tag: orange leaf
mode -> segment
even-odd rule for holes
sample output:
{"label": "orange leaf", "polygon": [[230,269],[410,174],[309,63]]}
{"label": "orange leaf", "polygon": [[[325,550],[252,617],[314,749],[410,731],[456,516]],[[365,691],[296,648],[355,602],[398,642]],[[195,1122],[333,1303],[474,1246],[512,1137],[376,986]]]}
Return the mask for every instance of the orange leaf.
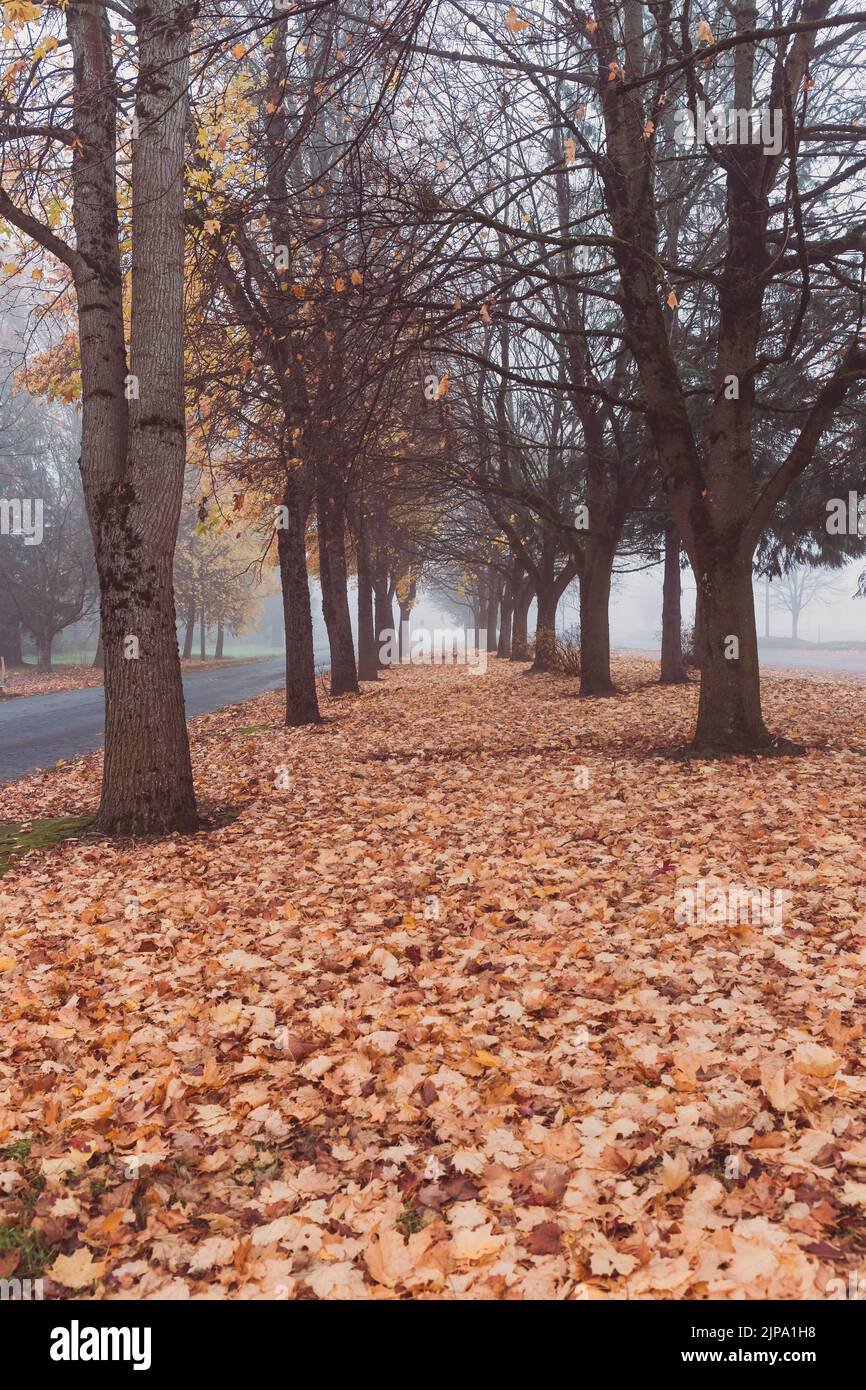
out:
{"label": "orange leaf", "polygon": [[508,30],[512,32],[518,32],[529,27],[529,22],[519,18],[513,6],[509,8],[505,21],[505,25]]}

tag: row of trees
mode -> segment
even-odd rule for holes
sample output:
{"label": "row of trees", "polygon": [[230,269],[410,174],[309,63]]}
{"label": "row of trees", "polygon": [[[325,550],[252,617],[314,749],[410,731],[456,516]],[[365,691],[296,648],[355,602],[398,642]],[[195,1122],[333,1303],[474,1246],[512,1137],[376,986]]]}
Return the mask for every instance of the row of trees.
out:
{"label": "row of trees", "polygon": [[[617,0],[544,0],[530,8],[483,0],[400,0],[389,8],[324,0],[106,4],[70,2],[63,11],[38,6],[11,32],[16,56],[7,71],[0,212],[39,271],[49,260],[65,274],[53,311],[77,312],[82,403],[81,474],[96,554],[106,665],[106,761],[100,824],[109,831],[183,828],[196,822],[175,632],[172,563],[190,458],[229,483],[247,547],[277,555],[285,607],[288,724],[318,721],[308,573],[317,565],[331,653],[331,693],[345,695],[376,675],[395,598],[404,618],[424,582],[469,603],[502,654],[528,655],[527,612],[536,603],[535,667],[553,661],[556,606],[567,586],[580,582],[581,694],[612,695],[608,616],[612,568],[664,558],[663,679],[681,679],[679,582],[683,556],[696,575],[701,682],[695,749],[752,752],[772,743],[761,710],[753,579],[805,563],[841,564],[864,549],[860,535],[827,531],[826,502],[857,487],[863,434],[864,129],[858,124],[863,19],[826,0],[771,5],[739,0],[717,12]],[[728,112],[728,139],[707,138],[702,111]],[[349,569],[358,574],[357,652],[349,616]],[[123,662],[126,633],[137,635],[143,660]]]}

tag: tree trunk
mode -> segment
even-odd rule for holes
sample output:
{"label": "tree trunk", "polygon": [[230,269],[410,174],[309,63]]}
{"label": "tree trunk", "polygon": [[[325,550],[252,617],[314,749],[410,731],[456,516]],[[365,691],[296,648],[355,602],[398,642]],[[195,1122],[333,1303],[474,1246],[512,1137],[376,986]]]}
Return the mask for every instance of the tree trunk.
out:
{"label": "tree trunk", "polygon": [[497,657],[501,659],[507,659],[511,658],[512,642],[512,627],[514,611],[514,579],[510,577],[503,589],[501,602],[499,634],[497,649]]}
{"label": "tree trunk", "polygon": [[206,658],[206,628],[205,609],[202,607],[199,618],[200,627],[199,628],[199,656],[202,661]]}
{"label": "tree trunk", "polygon": [[46,672],[52,670],[52,635],[45,636],[38,634],[34,634],[36,642],[37,654],[37,670]]}
{"label": "tree trunk", "polygon": [[[98,828],[106,833],[129,834],[192,829],[197,822],[177,641],[172,566],[182,495],[185,454],[183,359],[184,224],[183,178],[187,116],[189,26],[172,0],[156,0],[136,14],[139,41],[136,110],[140,128],[132,153],[131,377],[127,381],[116,190],[116,89],[112,76],[114,61],[106,10],[72,2],[66,10],[74,73],[73,213],[79,259],[74,268],[79,314],[83,409],[80,465],[98,572],[105,665],[105,759]],[[125,655],[128,636],[137,638],[139,660]]]}
{"label": "tree trunk", "polygon": [[610,674],[609,608],[613,558],[613,550],[597,538],[588,535],[585,546],[583,573],[580,578],[580,643],[581,663],[580,696],[608,696],[616,692]]}
{"label": "tree trunk", "polygon": [[387,576],[386,572],[384,578],[376,577],[374,581],[375,625],[376,657],[378,669],[385,669],[390,665],[390,661],[382,658],[381,653],[387,639],[385,635],[393,632],[393,611]]}
{"label": "tree trunk", "polygon": [[357,556],[357,583],[358,587],[357,604],[358,632],[358,679],[366,681],[377,681],[379,667],[378,646],[374,629],[374,601],[366,522],[362,503],[359,509],[356,544]]}
{"label": "tree trunk", "polygon": [[287,526],[277,531],[278,553],[285,631],[286,675],[286,725],[295,727],[322,722],[317,697],[312,616],[306,556],[306,529],[311,500],[312,487],[303,488],[290,479],[284,487],[283,502],[287,510]]}
{"label": "tree trunk", "polygon": [[675,684],[689,682],[682,655],[680,543],[679,535],[673,523],[669,522],[665,528],[661,660],[660,684]]}
{"label": "tree trunk", "polygon": [[398,601],[399,619],[398,646],[400,663],[409,660],[411,653],[410,641],[411,637],[411,615],[417,595],[417,585],[416,580],[412,579],[405,598]]}
{"label": "tree trunk", "polygon": [[192,648],[194,637],[196,611],[194,599],[190,599],[187,608],[185,619],[185,629],[183,651],[182,655],[184,660],[191,659]]}
{"label": "tree trunk", "polygon": [[556,641],[555,626],[558,598],[557,587],[555,581],[545,581],[539,584],[536,596],[537,602],[537,611],[535,641],[535,653],[532,668],[533,673],[549,671],[554,668],[555,646]]}
{"label": "tree trunk", "polygon": [[531,654],[528,637],[528,615],[533,596],[533,585],[527,575],[516,591],[512,621],[512,631],[510,659],[514,661],[525,662],[530,660]]}
{"label": "tree trunk", "polygon": [[791,638],[793,642],[798,640],[798,633],[799,609],[793,609],[791,615]]}
{"label": "tree trunk", "polygon": [[224,647],[224,624],[222,620],[218,620],[217,629],[217,634],[215,652],[215,659],[222,659]]}
{"label": "tree trunk", "polygon": [[696,750],[728,753],[747,752],[766,746],[772,741],[763,721],[761,710],[759,669],[751,563],[740,558],[719,566],[701,576],[701,609],[704,631],[704,646],[700,698],[694,745]]}
{"label": "tree trunk", "polygon": [[332,696],[359,692],[348,598],[348,580],[345,551],[345,522],[344,485],[337,475],[337,465],[329,460],[323,460],[317,470],[317,516],[319,547],[319,564],[323,612],[327,628],[330,651],[330,692]]}
{"label": "tree trunk", "polygon": [[[488,604],[486,638],[486,649],[488,653],[495,653],[497,649],[497,624],[500,599],[500,580],[495,570],[491,568],[488,579]],[[479,648],[481,640],[479,636]]]}
{"label": "tree trunk", "polygon": [[7,668],[24,666],[21,639],[21,625],[19,620],[13,616],[0,614],[0,654],[5,660]]}
{"label": "tree trunk", "polygon": [[698,669],[702,668],[705,642],[704,602],[702,596],[702,588],[696,575],[696,592],[695,613],[693,629],[693,638],[694,660]]}

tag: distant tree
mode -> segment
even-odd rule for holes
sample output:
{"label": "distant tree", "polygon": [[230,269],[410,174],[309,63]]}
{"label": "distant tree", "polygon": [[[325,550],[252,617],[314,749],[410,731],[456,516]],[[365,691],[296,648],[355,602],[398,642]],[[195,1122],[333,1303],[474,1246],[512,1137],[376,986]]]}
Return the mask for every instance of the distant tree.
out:
{"label": "distant tree", "polygon": [[802,567],[793,567],[772,583],[771,604],[787,612],[791,618],[791,640],[797,641],[799,620],[802,613],[814,600],[819,598],[825,601],[833,594],[838,592],[838,584],[824,571]]}
{"label": "distant tree", "polygon": [[70,418],[47,409],[23,391],[8,393],[0,403],[0,424],[4,425],[0,456],[0,492],[2,496],[2,534],[0,538],[0,579],[3,594],[1,606],[4,633],[2,653],[11,665],[20,663],[20,632],[31,632],[36,644],[39,670],[51,670],[51,645],[59,633],[93,611],[96,600],[96,577],[92,544],[77,465],[78,430]]}
{"label": "distant tree", "polygon": [[[200,656],[204,657],[206,632],[215,625],[217,632],[217,656],[221,657],[225,631],[239,632],[251,618],[257,602],[255,584],[259,553],[253,532],[246,525],[242,530],[233,524],[234,503],[227,514],[211,494],[203,495],[197,472],[188,468],[185,499],[181,515],[176,553],[174,582],[178,612],[185,624],[183,658],[192,656],[193,633],[197,620],[200,633]],[[237,494],[236,500],[243,506],[243,499]]]}

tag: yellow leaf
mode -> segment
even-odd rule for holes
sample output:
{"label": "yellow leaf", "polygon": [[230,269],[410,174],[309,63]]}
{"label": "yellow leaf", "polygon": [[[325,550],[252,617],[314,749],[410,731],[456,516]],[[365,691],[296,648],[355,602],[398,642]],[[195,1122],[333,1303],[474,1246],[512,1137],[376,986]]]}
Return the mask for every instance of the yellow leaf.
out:
{"label": "yellow leaf", "polygon": [[678,305],[678,300],[675,292],[672,290],[667,297],[667,305],[673,310],[677,309]]}
{"label": "yellow leaf", "polygon": [[342,277],[338,277],[335,281],[334,286],[334,290],[339,293],[343,292],[346,287],[346,282]]}
{"label": "yellow leaf", "polygon": [[566,162],[570,164],[575,162],[576,156],[576,143],[574,139],[570,137],[564,141],[564,147]]}
{"label": "yellow leaf", "polygon": [[16,959],[9,956],[2,956],[0,959],[0,973],[15,968],[18,963]]}
{"label": "yellow leaf", "polygon": [[234,45],[231,50],[232,56],[238,59],[245,57],[246,51],[245,46],[239,42]]}
{"label": "yellow leaf", "polygon": [[353,269],[350,276],[352,284],[357,286],[363,283],[364,276],[362,272],[357,269]]}
{"label": "yellow leaf", "polygon": [[713,33],[707,21],[702,20],[698,22],[696,31],[698,40],[711,44],[715,42]]}
{"label": "yellow leaf", "polygon": [[501,1064],[500,1060],[488,1051],[483,1050],[479,1050],[472,1055],[471,1060],[479,1066],[485,1069],[490,1069],[499,1068]]}
{"label": "yellow leaf", "polygon": [[655,125],[652,120],[648,120],[643,131],[643,137],[646,141],[651,137],[655,129]]}

